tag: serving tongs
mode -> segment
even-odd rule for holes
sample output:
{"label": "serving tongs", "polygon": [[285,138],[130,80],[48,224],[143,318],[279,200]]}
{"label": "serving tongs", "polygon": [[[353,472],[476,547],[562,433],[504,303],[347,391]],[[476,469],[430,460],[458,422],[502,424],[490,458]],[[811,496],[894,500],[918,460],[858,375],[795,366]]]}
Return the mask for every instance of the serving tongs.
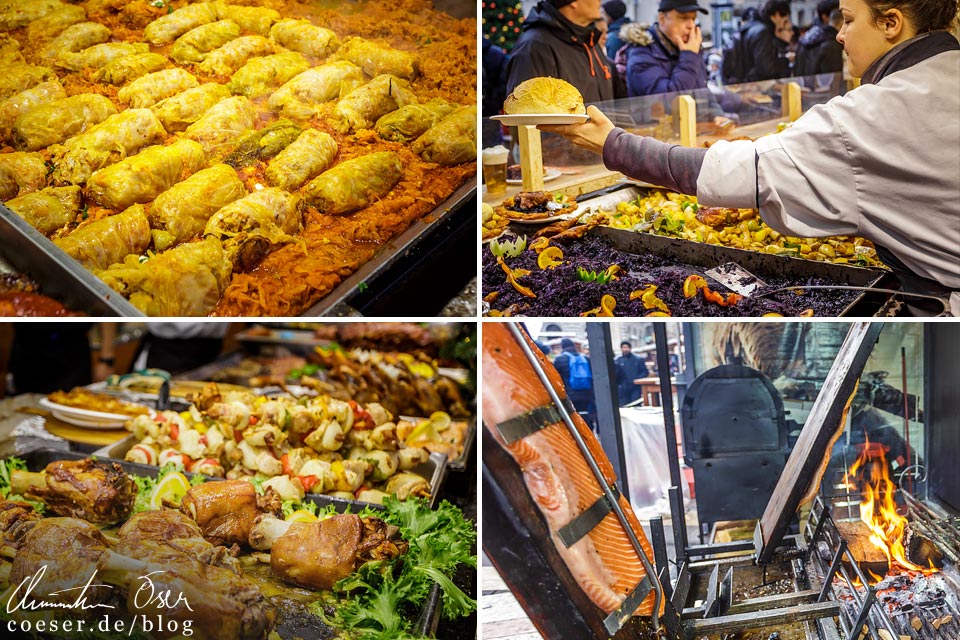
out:
{"label": "serving tongs", "polygon": [[858,291],[866,293],[885,293],[905,297],[937,301],[942,309],[941,314],[945,312],[949,307],[946,300],[938,296],[885,288],[875,288],[863,286],[843,285],[795,285],[765,290],[769,285],[757,276],[735,263],[731,262],[707,270],[703,272],[732,291],[741,295],[745,298],[761,298],[788,291],[801,295],[809,290],[839,290]]}

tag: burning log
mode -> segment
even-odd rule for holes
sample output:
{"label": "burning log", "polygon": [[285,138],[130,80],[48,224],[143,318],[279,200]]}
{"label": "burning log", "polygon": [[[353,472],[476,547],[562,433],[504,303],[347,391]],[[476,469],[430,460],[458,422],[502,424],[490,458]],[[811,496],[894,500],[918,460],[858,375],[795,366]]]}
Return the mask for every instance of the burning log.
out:
{"label": "burning log", "polygon": [[864,574],[872,573],[878,576],[885,576],[889,568],[887,554],[869,539],[874,535],[868,524],[859,521],[841,521],[835,523],[838,531],[841,536],[847,543],[849,550]]}

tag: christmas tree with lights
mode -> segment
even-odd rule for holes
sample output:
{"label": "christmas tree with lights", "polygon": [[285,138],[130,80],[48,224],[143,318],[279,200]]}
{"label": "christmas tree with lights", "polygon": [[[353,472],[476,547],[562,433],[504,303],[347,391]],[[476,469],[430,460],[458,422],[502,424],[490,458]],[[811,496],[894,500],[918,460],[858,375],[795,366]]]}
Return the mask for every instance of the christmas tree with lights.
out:
{"label": "christmas tree with lights", "polygon": [[521,2],[512,0],[483,0],[481,4],[482,10],[482,26],[484,34],[496,45],[508,52],[512,49],[521,32],[521,25],[523,18]]}

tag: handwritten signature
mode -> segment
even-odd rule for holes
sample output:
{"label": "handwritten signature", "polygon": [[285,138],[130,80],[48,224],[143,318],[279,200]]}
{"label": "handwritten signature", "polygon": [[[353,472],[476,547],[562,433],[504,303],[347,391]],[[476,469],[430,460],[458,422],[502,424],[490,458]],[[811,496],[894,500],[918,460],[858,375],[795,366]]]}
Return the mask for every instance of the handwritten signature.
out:
{"label": "handwritten signature", "polygon": [[[47,565],[42,565],[34,575],[25,577],[12,592],[6,604],[6,610],[8,614],[18,610],[31,611],[49,608],[89,610],[99,608],[114,609],[115,607],[106,603],[88,602],[87,593],[90,588],[102,588],[113,589],[112,585],[95,583],[97,573],[96,569],[83,586],[64,589],[47,593],[46,597],[52,597],[69,592],[79,590],[73,603],[36,598],[32,592],[37,589],[46,573]],[[177,593],[174,600],[174,592],[169,589],[158,589],[151,577],[165,572],[158,570],[136,578],[142,582],[134,594],[133,607],[139,609],[150,607],[170,610],[182,603],[188,611],[193,611],[186,597],[181,593]]]}

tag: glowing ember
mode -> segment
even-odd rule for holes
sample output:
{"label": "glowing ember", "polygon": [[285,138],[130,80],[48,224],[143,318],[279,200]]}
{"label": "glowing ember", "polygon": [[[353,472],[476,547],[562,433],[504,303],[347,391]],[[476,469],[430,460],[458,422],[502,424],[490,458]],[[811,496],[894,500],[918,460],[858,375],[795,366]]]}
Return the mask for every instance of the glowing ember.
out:
{"label": "glowing ember", "polygon": [[871,443],[868,438],[860,455],[852,466],[845,479],[847,487],[861,490],[860,518],[873,532],[869,539],[872,544],[885,553],[890,569],[896,564],[905,569],[930,572],[930,570],[910,562],[906,557],[906,552],[903,545],[904,533],[908,521],[898,513],[895,498],[896,486],[890,478],[887,461],[885,457],[886,447],[878,443]]}

